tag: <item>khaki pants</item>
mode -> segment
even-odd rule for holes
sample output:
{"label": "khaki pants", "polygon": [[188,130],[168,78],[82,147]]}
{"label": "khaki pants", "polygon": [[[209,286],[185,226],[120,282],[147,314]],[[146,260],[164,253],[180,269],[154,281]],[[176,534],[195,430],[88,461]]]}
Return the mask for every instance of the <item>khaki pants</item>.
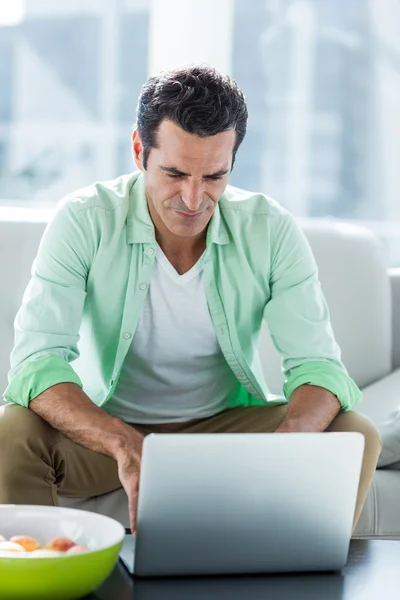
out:
{"label": "khaki pants", "polygon": [[[8,405],[0,409],[0,503],[58,505],[58,494],[67,497],[92,497],[113,491],[121,487],[118,477],[116,460],[89,450],[73,442],[53,428],[33,411],[17,405]],[[152,433],[213,433],[230,432],[235,433],[274,432],[285,417],[286,406],[270,406],[266,405],[227,410],[212,417],[178,424],[132,425],[145,435]],[[365,438],[365,448],[354,520],[354,527],[358,520],[374,475],[381,448],[380,436],[375,426],[365,417],[351,411],[339,413],[327,430],[361,432]]]}

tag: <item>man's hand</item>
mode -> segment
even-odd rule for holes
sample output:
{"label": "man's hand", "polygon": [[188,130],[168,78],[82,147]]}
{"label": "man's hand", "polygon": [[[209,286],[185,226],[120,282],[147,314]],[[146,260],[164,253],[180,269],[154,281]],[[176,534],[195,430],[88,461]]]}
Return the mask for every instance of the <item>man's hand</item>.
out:
{"label": "man's hand", "polygon": [[140,440],[139,435],[135,441],[134,447],[125,452],[121,452],[117,458],[119,479],[128,497],[128,501],[130,522],[130,529],[133,534],[136,530],[137,508],[138,500],[141,459],[143,440],[143,435]]}
{"label": "man's hand", "polygon": [[29,408],[35,412],[52,426],[73,441],[91,450],[114,458],[117,462],[119,479],[128,496],[131,528],[134,532],[136,525],[136,517],[140,470],[142,450],[144,436],[133,427],[106,413],[104,409],[97,407],[77,384],[69,383],[61,383],[50,387],[30,402]]}

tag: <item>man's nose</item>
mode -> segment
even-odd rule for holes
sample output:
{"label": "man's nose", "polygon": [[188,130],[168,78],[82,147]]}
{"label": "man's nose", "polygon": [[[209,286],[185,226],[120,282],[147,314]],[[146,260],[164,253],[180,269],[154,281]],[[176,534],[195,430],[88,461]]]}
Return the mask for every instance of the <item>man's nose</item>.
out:
{"label": "man's nose", "polygon": [[202,184],[193,182],[186,185],[182,191],[182,199],[188,209],[194,212],[199,209],[202,201],[203,195],[203,191]]}

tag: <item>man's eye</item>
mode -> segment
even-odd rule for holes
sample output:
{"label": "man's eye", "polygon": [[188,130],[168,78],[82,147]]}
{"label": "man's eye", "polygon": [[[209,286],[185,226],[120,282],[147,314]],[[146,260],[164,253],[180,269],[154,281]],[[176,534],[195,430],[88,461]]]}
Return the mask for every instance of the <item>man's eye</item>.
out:
{"label": "man's eye", "polygon": [[[185,176],[179,174],[165,173],[168,178],[175,179],[181,179]],[[209,181],[218,181],[224,178],[222,177],[224,176],[206,176],[205,179]]]}

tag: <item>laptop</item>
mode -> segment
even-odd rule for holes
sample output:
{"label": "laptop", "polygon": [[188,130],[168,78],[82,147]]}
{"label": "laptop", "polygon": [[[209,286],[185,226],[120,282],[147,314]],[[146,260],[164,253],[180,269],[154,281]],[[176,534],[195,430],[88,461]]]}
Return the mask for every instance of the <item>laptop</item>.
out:
{"label": "laptop", "polygon": [[364,448],[364,436],[354,432],[326,432],[322,433],[292,433],[150,434],[144,439],[142,456],[136,534],[126,536],[120,556],[129,572],[140,577],[251,574],[305,571],[334,571],[343,568],[347,560]]}

